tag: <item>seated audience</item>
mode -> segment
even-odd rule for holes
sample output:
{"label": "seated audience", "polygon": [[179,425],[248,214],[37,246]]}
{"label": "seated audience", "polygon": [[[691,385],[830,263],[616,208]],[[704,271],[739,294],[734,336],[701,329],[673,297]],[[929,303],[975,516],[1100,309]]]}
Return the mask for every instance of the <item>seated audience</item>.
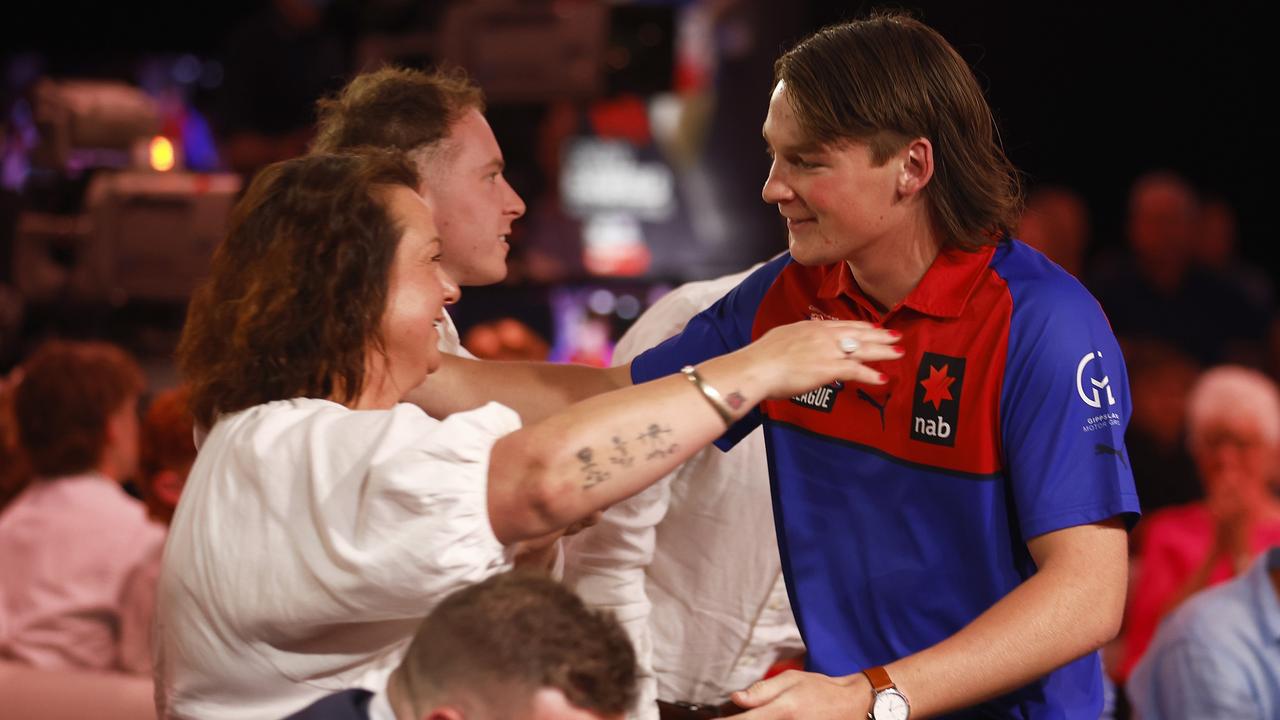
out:
{"label": "seated audience", "polygon": [[1274,382],[1260,372],[1235,366],[1221,366],[1205,372],[1190,390],[1187,409],[1189,446],[1206,491],[1206,500],[1160,510],[1144,520],[1143,544],[1132,600],[1127,617],[1119,679],[1124,680],[1146,650],[1160,619],[1189,596],[1207,586],[1226,581],[1244,570],[1263,549],[1280,543],[1280,499],[1269,485],[1277,469],[1277,453],[1280,449],[1280,394]]}
{"label": "seated audience", "polygon": [[[1191,358],[1166,343],[1154,340],[1134,340],[1122,344],[1131,388],[1132,418],[1124,438],[1143,511],[1149,513],[1174,505],[1181,505],[1202,499],[1204,494],[1186,443],[1186,402],[1189,391],[1201,370]],[[1140,522],[1131,543],[1131,551],[1140,550],[1140,537],[1146,523]]]}
{"label": "seated audience", "polygon": [[448,595],[423,621],[400,664],[377,693],[355,688],[328,696],[295,714],[289,720],[327,720],[383,718],[399,720],[598,720],[621,717],[634,702],[636,678],[635,657],[626,634],[610,613],[589,610],[579,598],[557,582],[528,572],[515,571],[494,576]]}
{"label": "seated audience", "polygon": [[[184,386],[165,390],[155,396],[149,405],[141,425],[141,454],[139,474],[136,483],[151,519],[167,527],[170,523],[184,483],[196,455],[193,437],[193,424],[189,408],[189,393]],[[139,565],[130,577],[126,587],[127,609],[134,619],[122,627],[122,661],[125,666],[142,674],[152,674],[151,627],[162,557],[163,545],[157,545],[149,557]]]}
{"label": "seated audience", "polygon": [[163,544],[164,528],[148,520],[144,505],[125,494],[120,483],[136,473],[138,453],[137,403],[145,382],[137,363],[119,348],[107,344],[51,341],[39,348],[25,364],[23,378],[13,396],[18,435],[34,474],[31,484],[0,514],[0,564],[5,570],[0,587],[0,656],[46,669],[146,671],[130,664],[128,658],[147,655],[146,648],[126,648],[125,641],[138,636],[130,622],[151,622],[131,611],[128,589],[130,578]]}
{"label": "seated audience", "polygon": [[196,457],[196,449],[193,438],[193,420],[190,408],[190,392],[184,385],[162,391],[152,399],[143,418],[141,429],[139,489],[151,518],[167,526],[171,521],[184,484]]}
{"label": "seated audience", "polygon": [[1103,263],[1092,276],[1091,287],[1106,313],[1117,336],[1123,340],[1156,339],[1173,345],[1203,365],[1258,360],[1272,309],[1261,305],[1231,278],[1197,264],[1193,250],[1200,239],[1200,198],[1183,178],[1163,171],[1139,177],[1131,190],[1128,212],[1128,253]]}
{"label": "seated audience", "polygon": [[15,371],[6,376],[0,376],[0,512],[27,485],[29,473],[25,457],[18,442],[16,424],[13,414],[13,393],[20,375],[20,371]]}
{"label": "seated audience", "polygon": [[1054,186],[1043,186],[1031,192],[1027,198],[1025,210],[1020,220],[1015,236],[1038,250],[1075,277],[1081,278],[1091,233],[1088,208],[1083,198],[1069,188]]}
{"label": "seated audience", "polygon": [[[208,430],[173,518],[157,603],[159,704],[173,718],[255,718],[284,716],[339,688],[382,686],[423,617],[450,591],[508,569],[520,543],[550,534],[644,489],[725,431],[765,397],[790,397],[836,379],[876,383],[879,374],[862,364],[897,357],[891,333],[854,322],[800,322],[773,330],[742,350],[691,367],[684,374],[610,392],[549,414],[490,403],[435,420],[401,398],[438,392],[428,376],[442,364],[437,342],[444,304],[458,299],[458,287],[440,265],[440,240],[412,164],[398,155],[313,155],[273,165],[257,176],[233,212],[229,235],[214,254],[209,281],[194,295],[177,355],[191,389],[195,422]],[[602,386],[620,386],[625,367],[596,380]]]}
{"label": "seated audience", "polygon": [[1131,704],[1140,720],[1271,720],[1280,716],[1280,546],[1271,548],[1245,573],[1230,582],[1199,593],[1170,615],[1161,625],[1146,654],[1133,671],[1126,689]]}

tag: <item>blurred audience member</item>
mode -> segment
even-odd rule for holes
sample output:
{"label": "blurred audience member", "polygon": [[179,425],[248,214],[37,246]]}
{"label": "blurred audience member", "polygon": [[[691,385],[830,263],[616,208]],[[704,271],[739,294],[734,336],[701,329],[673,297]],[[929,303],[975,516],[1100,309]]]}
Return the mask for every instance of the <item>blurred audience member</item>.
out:
{"label": "blurred audience member", "polygon": [[1160,619],[1193,593],[1209,585],[1220,583],[1240,573],[1263,549],[1280,543],[1280,499],[1270,485],[1276,471],[1280,448],[1280,392],[1273,381],[1260,372],[1236,366],[1220,366],[1205,372],[1192,388],[1188,398],[1188,442],[1207,495],[1206,500],[1160,511],[1147,517],[1140,563],[1126,627],[1120,680],[1126,677],[1145,651]]}
{"label": "blurred audience member", "polygon": [[1203,202],[1200,219],[1200,237],[1195,246],[1194,256],[1199,265],[1222,275],[1242,290],[1257,306],[1273,309],[1275,300],[1274,286],[1268,274],[1260,268],[1244,261],[1239,253],[1238,228],[1235,210],[1224,198],[1214,197]]}
{"label": "blurred audience member", "polygon": [[31,483],[0,516],[0,566],[4,566],[4,582],[0,584],[0,656],[42,668],[146,671],[129,665],[126,659],[148,651],[121,647],[124,638],[141,636],[123,626],[133,620],[126,596],[130,579],[163,542],[164,528],[149,521],[143,504],[126,495],[119,483],[136,473],[138,456],[138,400],[145,382],[137,363],[118,347],[102,343],[51,341],[39,348],[24,366],[24,375],[13,396],[19,439],[35,474]]}
{"label": "blurred audience member", "polygon": [[248,177],[269,163],[304,154],[313,135],[313,108],[316,100],[339,85],[349,69],[343,40],[326,24],[325,11],[329,3],[312,0],[271,0],[233,32],[227,47],[217,126],[224,163]]}
{"label": "blurred audience member", "polygon": [[1260,361],[1270,310],[1261,306],[1227,278],[1194,264],[1194,247],[1200,236],[1200,204],[1194,191],[1181,177],[1164,172],[1145,175],[1136,182],[1130,194],[1128,227],[1129,253],[1100,268],[1091,285],[1118,336],[1124,339],[1150,338],[1165,341],[1189,354],[1203,365],[1232,361],[1254,364]]}
{"label": "blurred audience member", "polygon": [[0,511],[25,487],[29,477],[29,471],[26,460],[18,441],[16,424],[13,412],[13,394],[21,375],[20,371],[16,370],[5,376],[0,376]]}
{"label": "blurred audience member", "polygon": [[1134,710],[1142,720],[1205,720],[1209,719],[1262,720],[1280,718],[1280,546],[1269,549],[1246,573],[1230,582],[1198,594],[1173,613],[1160,627],[1145,657],[1135,668],[1126,689]]}
{"label": "blurred audience member", "polygon": [[422,622],[400,665],[377,693],[357,688],[328,696],[290,717],[295,720],[385,719],[416,720],[600,720],[620,718],[635,701],[635,656],[626,634],[611,614],[589,610],[577,596],[556,582],[532,573],[506,572],[457,591],[443,600]]}
{"label": "blurred audience member", "polygon": [[193,419],[190,408],[190,391],[185,385],[159,392],[152,400],[143,419],[141,437],[140,475],[137,483],[151,518],[166,525],[171,521],[182,489],[197,453],[193,437]]}
{"label": "blurred audience member", "polygon": [[[25,304],[22,294],[6,283],[0,274],[0,374],[19,360],[15,350],[21,345],[20,338],[25,311]],[[9,252],[0,245],[0,253]],[[0,218],[0,224],[4,219]]]}
{"label": "blurred audience member", "polygon": [[[185,385],[163,391],[153,398],[143,419],[141,430],[141,456],[137,484],[151,519],[167,527],[171,521],[181,492],[196,455],[193,437],[193,419],[189,408],[190,394]],[[128,616],[121,629],[121,659],[124,667],[148,675],[151,669],[151,621],[154,615],[157,588],[162,559],[163,545],[157,544],[150,555],[138,564],[126,583],[124,611]]]}
{"label": "blurred audience member", "polygon": [[1077,193],[1065,187],[1046,186],[1034,190],[1028,197],[1025,210],[1015,234],[1020,239],[1043,253],[1051,260],[1078,278],[1082,277],[1084,259],[1090,240],[1090,220],[1087,205]]}
{"label": "blurred audience member", "polygon": [[1187,393],[1200,372],[1193,360],[1167,343],[1153,340],[1135,340],[1124,344],[1124,355],[1130,380],[1133,409],[1132,418],[1126,434],[1126,443],[1142,508],[1147,513],[1165,507],[1184,504],[1201,499],[1204,495],[1185,441]]}
{"label": "blurred audience member", "polygon": [[475,357],[487,360],[517,360],[546,361],[550,351],[548,343],[527,325],[514,318],[507,317],[474,326],[466,333],[463,344]]}

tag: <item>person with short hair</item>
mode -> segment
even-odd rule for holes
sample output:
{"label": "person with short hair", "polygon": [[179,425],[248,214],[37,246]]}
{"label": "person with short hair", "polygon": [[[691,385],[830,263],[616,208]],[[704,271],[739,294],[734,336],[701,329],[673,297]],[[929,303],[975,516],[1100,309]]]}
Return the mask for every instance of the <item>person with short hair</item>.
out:
{"label": "person with short hair", "polygon": [[[875,382],[863,362],[894,356],[892,334],[853,323],[798,323],[779,329],[738,353],[690,367],[684,374],[578,403],[554,413],[522,415],[494,402],[438,421],[401,399],[412,389],[430,396],[442,355],[436,346],[443,306],[460,292],[443,267],[442,243],[412,164],[402,156],[377,152],[358,155],[315,154],[270,166],[255,178],[233,213],[227,237],[215,252],[209,280],[194,293],[178,350],[179,367],[190,387],[195,422],[208,429],[170,528],[158,600],[158,703],[170,717],[213,719],[281,717],[336,689],[381,686],[424,615],[449,592],[509,568],[518,543],[551,534],[647,487],[706,444],[763,397],[792,395],[830,380]],[[841,350],[841,343],[856,337],[862,350],[856,359]]]}
{"label": "person with short hair", "polygon": [[[459,70],[430,72],[396,67],[386,67],[356,76],[337,96],[319,101],[317,133],[312,152],[338,152],[367,147],[404,152],[415,162],[420,178],[419,192],[432,206],[444,251],[441,265],[461,287],[490,285],[502,281],[507,275],[508,240],[513,222],[523,216],[527,207],[503,175],[505,163],[499,145],[484,116],[485,103],[482,91]],[[446,310],[440,348],[449,354],[472,357],[461,345],[456,327]]]}
{"label": "person with short hair", "polygon": [[[777,326],[807,317],[854,321],[902,334],[903,357],[875,364],[884,381],[865,388],[839,381],[789,398],[766,401],[718,442],[728,448],[757,425],[764,424],[779,544],[793,610],[805,641],[808,672],[787,672],[731,696],[750,720],[931,716],[1096,719],[1104,702],[1098,649],[1119,630],[1127,581],[1127,531],[1140,512],[1122,436],[1131,410],[1121,350],[1098,304],[1075,278],[1010,235],[1022,202],[1018,174],[1000,148],[992,114],[972,70],[939,33],[900,13],[886,13],[822,29],[779,58],[763,132],[773,163],[761,195],[787,220],[790,253],[759,269],[675,336],[620,368],[603,371],[448,360],[439,377],[449,392],[419,400],[436,415],[493,398],[518,404],[572,398],[676,373],[683,366],[736,350]],[[859,358],[860,344],[845,347]]]}
{"label": "person with short hair", "polygon": [[1141,532],[1143,539],[1124,636],[1122,661],[1115,676],[1123,683],[1144,654],[1162,618],[1194,593],[1243,573],[1264,549],[1280,544],[1280,501],[1273,486],[1280,457],[1280,389],[1272,379],[1255,369],[1228,365],[1208,369],[1194,382],[1186,399],[1187,444],[1206,492],[1205,499],[1159,510],[1144,520]]}
{"label": "person with short hair", "polygon": [[105,343],[53,340],[41,345],[23,365],[22,379],[14,391],[13,409],[20,441],[34,476],[28,487],[0,514],[0,564],[4,569],[0,590],[0,656],[40,668],[147,672],[128,659],[146,653],[145,647],[130,647],[126,640],[136,636],[150,620],[131,607],[132,597],[126,590],[132,577],[164,543],[164,528],[148,519],[144,505],[126,494],[120,484],[136,474],[138,459],[138,400],[145,388],[145,379],[136,361],[119,347]]}
{"label": "person with short hair", "polygon": [[357,689],[333,694],[290,716],[290,720],[390,719],[399,720],[617,720],[634,704],[636,679],[635,656],[627,635],[610,612],[591,610],[572,592],[555,581],[527,572],[514,571],[500,574],[452,593],[431,611],[419,627],[400,665],[391,673],[384,688],[375,693]]}

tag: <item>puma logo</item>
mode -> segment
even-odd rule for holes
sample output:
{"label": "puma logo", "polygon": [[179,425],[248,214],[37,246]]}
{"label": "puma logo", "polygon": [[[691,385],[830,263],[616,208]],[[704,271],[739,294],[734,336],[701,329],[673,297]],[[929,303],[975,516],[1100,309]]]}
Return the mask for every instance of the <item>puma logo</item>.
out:
{"label": "puma logo", "polygon": [[1095,455],[1113,455],[1120,459],[1122,465],[1127,466],[1123,453],[1117,449],[1107,445],[1098,443],[1099,444],[1095,444]]}
{"label": "puma logo", "polygon": [[886,395],[885,404],[881,404],[864,390],[860,388],[857,391],[857,398],[865,401],[870,404],[878,410],[880,416],[882,427],[882,432],[885,428],[885,407],[890,397],[889,393]]}

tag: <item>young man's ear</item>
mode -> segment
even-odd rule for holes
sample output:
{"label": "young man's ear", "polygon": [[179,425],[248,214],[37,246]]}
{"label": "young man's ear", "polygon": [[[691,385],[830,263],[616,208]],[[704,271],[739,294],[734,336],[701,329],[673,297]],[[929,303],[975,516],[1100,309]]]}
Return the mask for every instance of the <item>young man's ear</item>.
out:
{"label": "young man's ear", "polygon": [[932,144],[927,138],[919,137],[910,141],[899,153],[899,159],[901,166],[898,182],[897,191],[900,196],[907,197],[917,194],[930,182],[934,169],[934,162]]}

